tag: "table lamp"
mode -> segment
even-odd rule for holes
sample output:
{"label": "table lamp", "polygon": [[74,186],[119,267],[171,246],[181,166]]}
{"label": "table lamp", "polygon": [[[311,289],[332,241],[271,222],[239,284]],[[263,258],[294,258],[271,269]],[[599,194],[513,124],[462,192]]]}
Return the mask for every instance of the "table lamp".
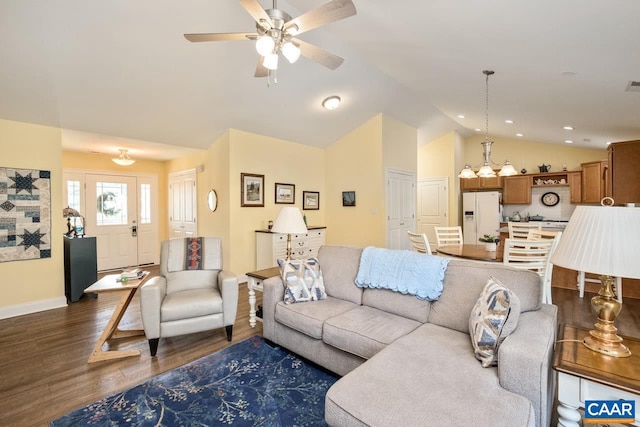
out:
{"label": "table lamp", "polygon": [[300,211],[297,207],[283,207],[273,225],[271,232],[278,233],[287,234],[287,241],[286,258],[287,260],[291,259],[291,234],[300,233],[307,233],[308,231]]}
{"label": "table lamp", "polygon": [[640,251],[640,209],[625,207],[603,206],[577,206],[551,259],[552,264],[574,270],[600,274],[601,287],[597,295],[591,299],[592,312],[598,317],[595,327],[584,340],[584,345],[594,351],[614,357],[627,357],[632,354],[623,343],[623,339],[616,334],[617,329],[614,322],[621,309],[621,304],[615,299],[612,289],[614,277],[633,278],[640,278],[640,263],[637,258]]}
{"label": "table lamp", "polygon": [[70,237],[73,233],[76,237],[78,235],[76,227],[71,226],[70,218],[81,218],[82,224],[82,228],[80,236],[84,236],[84,223],[85,221],[83,216],[75,209],[69,207],[63,208],[63,217],[67,218],[67,226],[68,230],[67,231],[66,236]]}

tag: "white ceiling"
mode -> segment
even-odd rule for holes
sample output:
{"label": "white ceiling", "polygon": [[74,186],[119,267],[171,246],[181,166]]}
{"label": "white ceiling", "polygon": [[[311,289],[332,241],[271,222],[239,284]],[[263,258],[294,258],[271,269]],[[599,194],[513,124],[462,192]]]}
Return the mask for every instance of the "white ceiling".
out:
{"label": "white ceiling", "polygon": [[[303,57],[293,66],[281,60],[277,85],[253,77],[258,55],[251,41],[189,43],[183,33],[255,31],[255,23],[236,0],[47,0],[0,0],[0,118],[65,128],[65,148],[114,153],[120,148],[131,148],[133,157],[163,159],[179,156],[182,148],[206,148],[229,127],[317,146],[327,146],[381,111],[419,129],[422,143],[454,129],[467,135],[485,127],[485,68],[497,71],[490,81],[490,136],[512,137],[519,131],[528,140],[562,144],[571,138],[576,146],[604,148],[607,141],[640,139],[640,92],[625,92],[629,80],[640,80],[640,51],[635,44],[640,40],[640,1],[634,0],[582,1],[446,0],[354,1],[358,15],[303,34],[300,38],[345,58],[344,64],[333,72]],[[295,17],[322,4],[323,0],[280,0],[277,7]],[[337,93],[344,101],[337,111],[322,110],[320,100]],[[563,125],[574,125],[575,131],[562,130]],[[271,1],[262,0],[262,5],[270,9]]]}

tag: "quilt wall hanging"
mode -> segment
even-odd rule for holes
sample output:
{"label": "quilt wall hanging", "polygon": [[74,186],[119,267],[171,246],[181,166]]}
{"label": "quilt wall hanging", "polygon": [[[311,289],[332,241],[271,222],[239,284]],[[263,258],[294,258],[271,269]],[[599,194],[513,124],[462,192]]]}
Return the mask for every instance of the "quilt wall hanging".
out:
{"label": "quilt wall hanging", "polygon": [[50,171],[0,167],[0,262],[47,258],[51,258],[51,188]]}

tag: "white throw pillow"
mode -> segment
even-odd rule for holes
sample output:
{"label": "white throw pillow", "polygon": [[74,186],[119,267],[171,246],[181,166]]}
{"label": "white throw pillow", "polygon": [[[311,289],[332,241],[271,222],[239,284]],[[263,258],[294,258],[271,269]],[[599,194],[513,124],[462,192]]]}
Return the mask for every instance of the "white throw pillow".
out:
{"label": "white throw pillow", "polygon": [[317,258],[311,258],[309,259],[304,259],[286,260],[278,259],[278,264],[280,268],[282,280],[285,287],[284,303],[288,304],[321,300],[326,298],[326,294],[321,271]]}
{"label": "white throw pillow", "polygon": [[498,361],[498,349],[503,340],[516,329],[520,311],[520,303],[518,297],[494,277],[490,277],[485,287],[481,293],[470,315],[469,322],[469,330],[476,357],[481,362],[483,367],[495,366]]}

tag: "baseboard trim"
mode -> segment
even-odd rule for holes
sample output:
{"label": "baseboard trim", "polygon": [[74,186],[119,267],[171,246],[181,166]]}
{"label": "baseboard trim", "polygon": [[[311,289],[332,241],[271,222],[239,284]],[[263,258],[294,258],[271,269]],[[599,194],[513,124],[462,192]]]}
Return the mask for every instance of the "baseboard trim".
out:
{"label": "baseboard trim", "polygon": [[67,301],[65,296],[35,301],[3,307],[0,307],[0,319],[15,317],[47,310],[65,307],[67,306]]}

